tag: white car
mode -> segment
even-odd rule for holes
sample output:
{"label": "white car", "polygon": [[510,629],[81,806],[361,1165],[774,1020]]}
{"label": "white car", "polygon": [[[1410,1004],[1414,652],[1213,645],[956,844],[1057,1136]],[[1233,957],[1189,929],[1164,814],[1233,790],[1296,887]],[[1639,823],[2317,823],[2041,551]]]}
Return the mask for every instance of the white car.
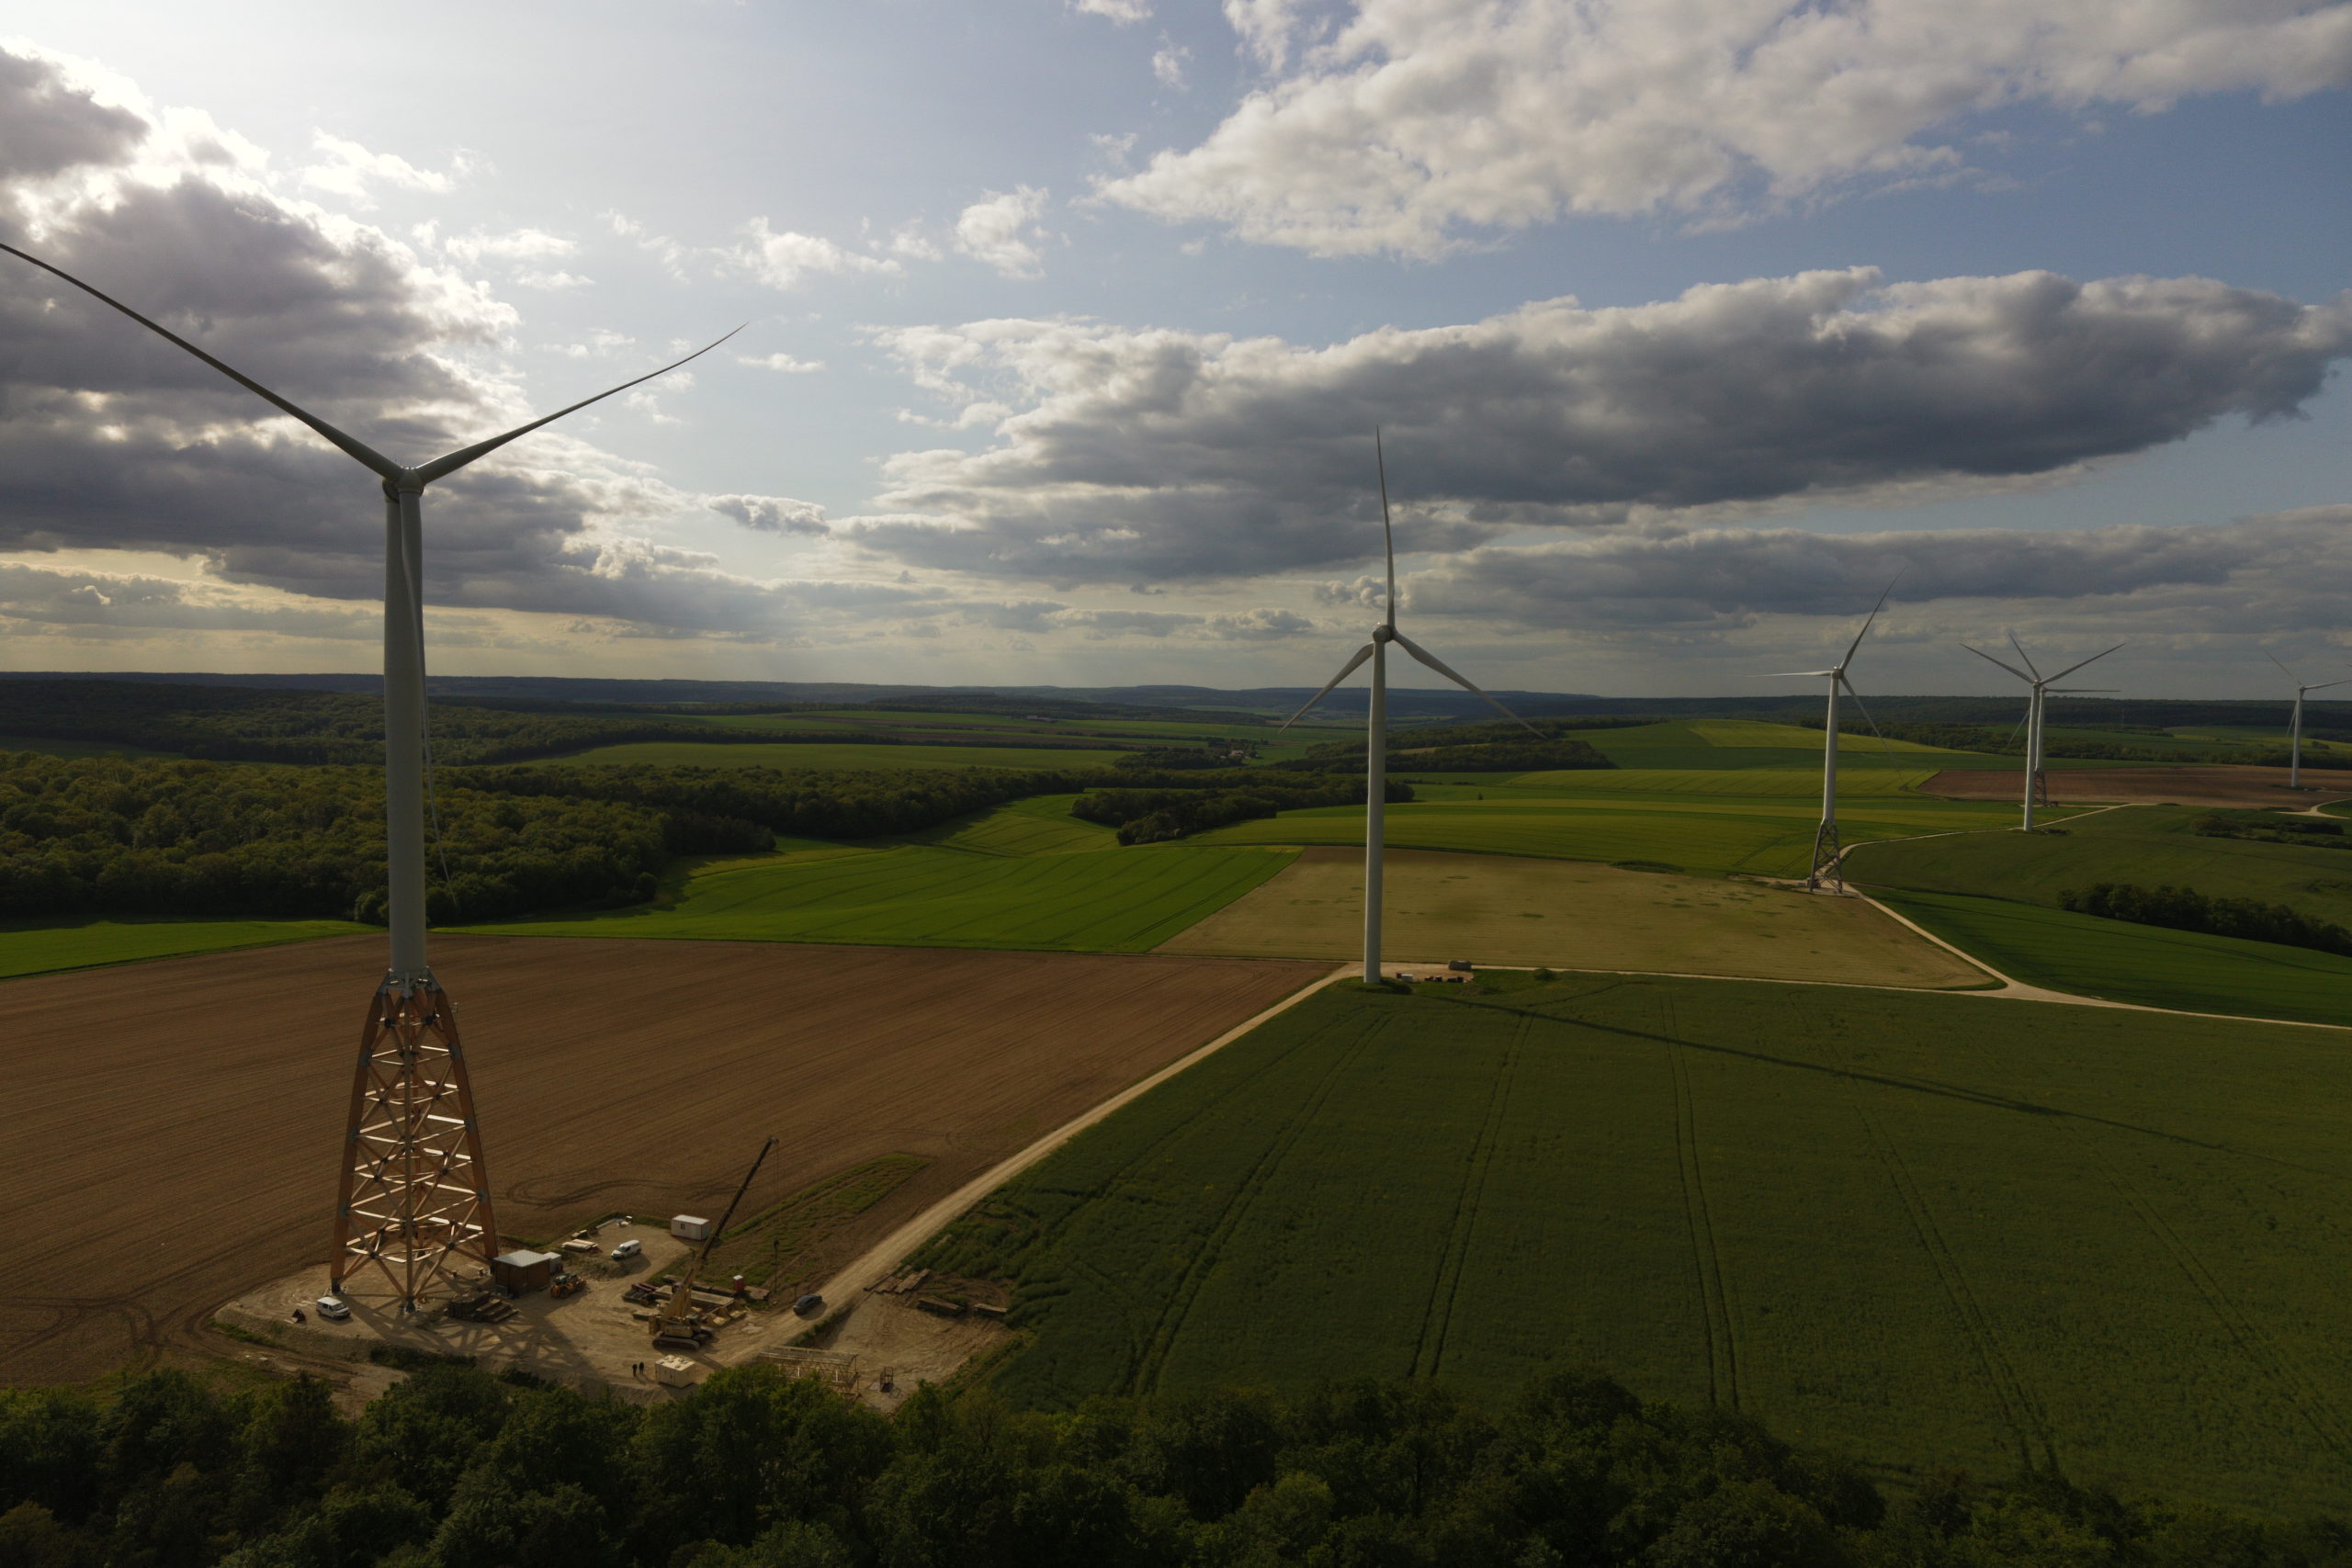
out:
{"label": "white car", "polygon": [[641,1241],[629,1238],[619,1243],[614,1247],[610,1256],[614,1262],[624,1262],[641,1257],[643,1250]]}
{"label": "white car", "polygon": [[351,1314],[349,1306],[339,1297],[333,1295],[323,1295],[316,1299],[314,1305],[319,1316],[329,1320],[339,1321],[348,1319]]}

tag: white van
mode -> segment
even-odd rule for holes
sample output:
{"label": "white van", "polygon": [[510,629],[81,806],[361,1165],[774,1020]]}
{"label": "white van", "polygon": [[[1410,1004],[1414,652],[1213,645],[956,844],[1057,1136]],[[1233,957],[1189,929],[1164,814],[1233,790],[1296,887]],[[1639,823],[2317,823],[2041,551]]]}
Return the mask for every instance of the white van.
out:
{"label": "white van", "polygon": [[643,1252],[641,1240],[632,1238],[621,1242],[615,1246],[610,1255],[612,1260],[616,1262],[627,1262],[641,1257]]}

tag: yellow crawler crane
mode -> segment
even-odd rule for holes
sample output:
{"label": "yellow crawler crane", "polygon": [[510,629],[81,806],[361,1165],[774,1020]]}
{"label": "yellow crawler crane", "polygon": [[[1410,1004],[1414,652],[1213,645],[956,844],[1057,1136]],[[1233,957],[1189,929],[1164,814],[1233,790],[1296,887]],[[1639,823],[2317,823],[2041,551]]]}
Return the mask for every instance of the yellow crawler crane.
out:
{"label": "yellow crawler crane", "polygon": [[705,1239],[702,1249],[680,1273],[676,1285],[666,1302],[657,1306],[651,1320],[651,1337],[658,1348],[693,1348],[711,1338],[713,1331],[703,1322],[703,1314],[691,1300],[694,1284],[765,1158],[779,1141],[772,1135],[766,1139],[722,1216]]}

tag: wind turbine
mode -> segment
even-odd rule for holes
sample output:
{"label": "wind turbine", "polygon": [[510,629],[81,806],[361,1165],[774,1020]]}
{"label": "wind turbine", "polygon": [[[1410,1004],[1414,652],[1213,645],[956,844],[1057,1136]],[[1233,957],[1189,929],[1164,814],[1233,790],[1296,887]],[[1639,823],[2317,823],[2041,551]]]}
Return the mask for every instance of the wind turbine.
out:
{"label": "wind turbine", "polygon": [[89,295],[214,368],[309,428],[379,477],[386,507],[384,674],[390,962],[364,1022],[342,1161],[330,1289],[372,1262],[397,1291],[406,1312],[461,1254],[486,1263],[498,1251],[498,1235],[469,1080],[453,1010],[425,961],[425,696],[422,608],[421,497],[425,487],[559,418],[675,368],[726,341],[725,337],[678,361],[523,425],[413,468],[395,463],[133,309],[50,263],[6,243],[2,250]]}
{"label": "wind turbine", "polygon": [[2026,669],[2021,671],[1992,655],[1963,643],[1962,647],[2026,682],[2030,688],[2022,824],[2021,830],[2032,832],[2038,795],[2047,795],[2043,781],[2043,726],[2047,694],[2086,694],[2112,689],[2067,689],[2056,687],[2055,682],[2125,646],[2121,642],[2048,677],[2041,676],[2013,633],[2008,639]]}
{"label": "wind turbine", "polygon": [[1812,677],[1827,679],[1822,810],[1807,879],[1807,889],[1817,892],[1826,879],[1833,883],[1838,893],[1843,894],[1840,840],[1836,818],[1840,689],[1851,695],[1874,734],[1884,739],[1846,673],[1855,654],[1895,584],[1891,581],[1842,658],[1830,669],[1815,671],[1775,672],[1761,678]]}
{"label": "wind turbine", "polygon": [[1372,669],[1367,720],[1363,982],[1372,985],[1381,982],[1381,931],[1386,769],[1386,648],[1392,641],[1420,663],[1477,696],[1540,739],[1543,733],[1396,629],[1396,597],[1393,536],[1380,434],[1375,429],[1375,457],[1383,520],[1386,589],[1385,618],[1372,630],[1371,638],[1326,684],[1280,728],[1285,730],[1313,709],[1341,682],[1370,659]]}
{"label": "wind turbine", "polygon": [[2296,683],[2296,695],[2293,706],[2290,733],[2290,788],[2300,788],[2300,750],[2301,724],[2306,693],[2352,682],[2352,676],[2327,682],[2309,683],[2301,682],[2291,671],[2265,649],[2267,657]]}

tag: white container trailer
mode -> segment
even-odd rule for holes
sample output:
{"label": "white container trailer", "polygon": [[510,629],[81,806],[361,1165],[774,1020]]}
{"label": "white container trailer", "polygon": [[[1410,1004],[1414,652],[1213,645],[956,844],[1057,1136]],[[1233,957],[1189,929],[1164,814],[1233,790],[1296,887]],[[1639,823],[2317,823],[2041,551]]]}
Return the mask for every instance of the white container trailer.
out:
{"label": "white container trailer", "polygon": [[699,1242],[708,1238],[710,1232],[710,1222],[703,1217],[682,1213],[674,1215],[670,1223],[671,1235],[678,1238],[692,1242]]}

